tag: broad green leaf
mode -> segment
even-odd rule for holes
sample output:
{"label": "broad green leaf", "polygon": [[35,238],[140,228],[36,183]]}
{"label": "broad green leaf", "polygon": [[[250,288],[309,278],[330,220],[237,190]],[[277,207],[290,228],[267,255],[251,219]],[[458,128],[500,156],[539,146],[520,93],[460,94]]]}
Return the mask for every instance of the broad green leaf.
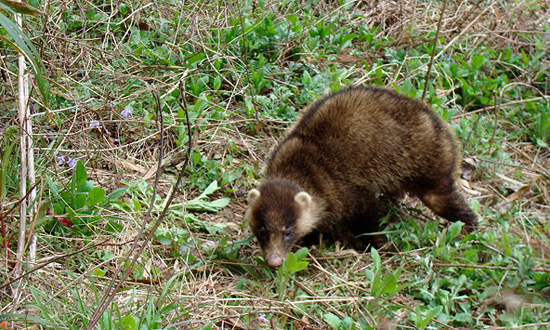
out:
{"label": "broad green leaf", "polygon": [[545,143],[547,142],[539,138],[537,138],[536,141],[537,145],[541,147],[546,148],[548,147],[548,143]]}
{"label": "broad green leaf", "polygon": [[122,320],[122,325],[124,330],[136,330],[138,329],[139,319],[130,315],[126,315]]}
{"label": "broad green leaf", "polygon": [[295,268],[297,264],[297,259],[293,252],[289,253],[285,262],[286,265],[288,270],[291,271]]}
{"label": "broad green leaf", "polygon": [[421,329],[424,329],[431,320],[441,312],[442,308],[442,306],[437,306],[433,308],[432,308],[427,312],[425,317],[423,317],[420,323],[421,324],[416,325]]}
{"label": "broad green leaf", "polygon": [[380,257],[376,249],[372,248],[371,253],[373,260],[373,268],[374,278],[372,282],[371,283],[371,295],[374,297],[379,297],[382,292],[384,287],[383,286],[381,278],[381,264]]}
{"label": "broad green leaf", "polygon": [[98,267],[93,270],[93,274],[96,276],[103,276],[105,275],[107,271],[103,269]]}
{"label": "broad green leaf", "polygon": [[185,206],[187,210],[203,212],[216,212],[222,209],[229,204],[230,198],[223,198],[212,202],[198,199],[192,200],[185,203]]}
{"label": "broad green leaf", "polygon": [[373,261],[373,266],[375,272],[381,268],[381,260],[379,254],[375,248],[372,248],[371,250],[371,254]]}
{"label": "broad green leaf", "polygon": [[471,57],[473,58],[471,60],[472,66],[473,69],[478,69],[483,64],[484,60],[484,56],[477,54]]}
{"label": "broad green leaf", "polygon": [[87,193],[91,191],[94,188],[95,182],[91,180],[86,180],[82,186],[78,187],[78,192],[83,192]]}
{"label": "broad green leaf", "polygon": [[73,210],[78,210],[82,208],[86,205],[87,195],[86,193],[77,193],[74,197],[73,203],[71,206]]}
{"label": "broad green leaf", "polygon": [[227,206],[230,202],[231,199],[227,197],[224,197],[210,202],[210,206],[217,209],[221,209],[220,210]]}
{"label": "broad green leaf", "polygon": [[125,188],[121,188],[113,191],[103,200],[102,206],[104,206],[110,202],[119,198],[127,192],[127,189]]}
{"label": "broad green leaf", "polygon": [[326,322],[334,329],[339,329],[342,322],[339,317],[334,314],[329,312],[329,313],[324,314],[323,319],[324,317],[325,322]]}
{"label": "broad green leaf", "polygon": [[300,261],[307,256],[308,250],[308,248],[307,247],[303,247],[301,248],[295,252],[294,251],[294,255],[296,256],[296,259]]}
{"label": "broad green leaf", "polygon": [[388,273],[384,275],[383,280],[383,293],[387,293],[387,294],[391,295],[395,292],[397,285],[398,278],[393,274],[392,273]]}
{"label": "broad green leaf", "polygon": [[204,198],[218,190],[219,188],[217,181],[214,181],[209,184],[209,185],[204,191],[197,199],[201,199]]}
{"label": "broad green leaf", "polygon": [[91,208],[105,199],[106,194],[104,189],[95,187],[97,188],[92,188],[88,194],[88,207]]}
{"label": "broad green leaf", "polygon": [[87,177],[86,171],[81,161],[78,161],[75,168],[74,168],[72,177],[71,186],[71,191],[75,194],[76,194],[86,181]]}
{"label": "broad green leaf", "polygon": [[204,227],[208,233],[212,235],[215,234],[226,233],[226,231],[227,223],[216,223],[212,225],[206,223],[202,223],[204,224]]}
{"label": "broad green leaf", "polygon": [[464,224],[463,222],[458,221],[451,224],[448,230],[449,239],[447,240],[448,242],[454,239],[459,235]]}
{"label": "broad green leaf", "polygon": [[293,274],[302,270],[306,268],[309,264],[308,262],[304,261],[299,261],[294,265],[293,269],[291,269],[289,270],[291,274]]}

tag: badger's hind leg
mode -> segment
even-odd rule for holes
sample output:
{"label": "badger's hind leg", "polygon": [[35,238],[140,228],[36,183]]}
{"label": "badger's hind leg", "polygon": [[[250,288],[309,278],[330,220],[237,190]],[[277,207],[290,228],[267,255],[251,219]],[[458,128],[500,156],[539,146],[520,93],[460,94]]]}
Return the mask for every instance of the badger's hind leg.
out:
{"label": "badger's hind leg", "polygon": [[455,186],[454,182],[450,182],[445,185],[437,188],[424,191],[418,194],[419,197],[422,201],[425,204],[438,215],[450,221],[461,221],[465,223],[468,230],[475,228],[477,223],[477,217],[469,207]]}
{"label": "badger's hind leg", "polygon": [[346,221],[351,240],[349,245],[358,251],[363,251],[370,247],[380,248],[386,241],[386,238],[384,234],[377,234],[380,230],[380,217],[386,215],[391,209],[389,200],[382,201],[372,193],[364,193],[365,199],[361,201],[361,203],[355,206],[354,211]]}

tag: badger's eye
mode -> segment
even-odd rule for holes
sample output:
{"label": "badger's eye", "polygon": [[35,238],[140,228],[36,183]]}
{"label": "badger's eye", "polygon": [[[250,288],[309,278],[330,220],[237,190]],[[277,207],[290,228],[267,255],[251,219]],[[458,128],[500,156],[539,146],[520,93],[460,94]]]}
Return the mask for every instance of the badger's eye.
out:
{"label": "badger's eye", "polygon": [[289,229],[285,231],[285,237],[287,238],[291,237],[292,233],[292,231],[293,230]]}

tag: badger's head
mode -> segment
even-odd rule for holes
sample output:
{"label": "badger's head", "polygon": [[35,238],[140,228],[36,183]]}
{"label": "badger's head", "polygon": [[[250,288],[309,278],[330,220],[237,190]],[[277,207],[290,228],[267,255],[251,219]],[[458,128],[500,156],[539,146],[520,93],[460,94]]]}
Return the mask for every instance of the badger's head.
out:
{"label": "badger's head", "polygon": [[276,267],[281,265],[297,240],[301,238],[312,231],[314,226],[314,221],[312,213],[313,205],[312,197],[298,186],[286,180],[268,180],[257,189],[252,189],[248,194],[249,208],[245,216],[255,237],[258,241],[269,266]]}

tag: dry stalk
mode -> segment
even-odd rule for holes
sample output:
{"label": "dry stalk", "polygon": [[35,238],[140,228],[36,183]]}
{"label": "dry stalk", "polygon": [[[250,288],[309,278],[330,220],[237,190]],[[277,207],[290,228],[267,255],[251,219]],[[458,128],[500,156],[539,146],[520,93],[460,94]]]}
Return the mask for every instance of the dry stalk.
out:
{"label": "dry stalk", "polygon": [[432,55],[431,53],[430,59],[428,63],[428,68],[425,81],[423,93],[421,98],[424,99],[428,88],[429,80],[433,63],[433,61],[435,54],[438,42],[439,35],[443,18],[445,11],[447,0],[443,0],[440,16],[438,22],[436,31],[433,42]]}
{"label": "dry stalk", "polygon": [[[137,248],[138,243],[142,236],[151,217],[147,217],[134,241],[130,251],[136,253],[129,253],[124,261],[118,268],[113,276],[113,280],[105,291],[106,292],[94,313],[91,317],[86,329],[89,330],[93,328],[109,305],[114,298],[115,295],[131,272],[133,267],[141,253],[145,248],[156,230],[162,222],[175,196],[179,186],[183,178],[185,171],[190,160],[192,149],[192,138],[191,127],[187,107],[183,108],[186,115],[189,142],[187,156],[184,162],[175,184],[173,185],[171,193],[168,198],[165,206],[152,228],[150,229],[145,241]],[[135,255],[131,263],[113,288],[113,284],[131,255]],[[183,93],[183,79],[180,83],[180,89]],[[184,98],[185,94],[180,92],[180,97]],[[159,164],[162,163],[162,158],[159,157]],[[162,117],[162,110],[158,112]],[[161,171],[160,165],[157,170]]]}

